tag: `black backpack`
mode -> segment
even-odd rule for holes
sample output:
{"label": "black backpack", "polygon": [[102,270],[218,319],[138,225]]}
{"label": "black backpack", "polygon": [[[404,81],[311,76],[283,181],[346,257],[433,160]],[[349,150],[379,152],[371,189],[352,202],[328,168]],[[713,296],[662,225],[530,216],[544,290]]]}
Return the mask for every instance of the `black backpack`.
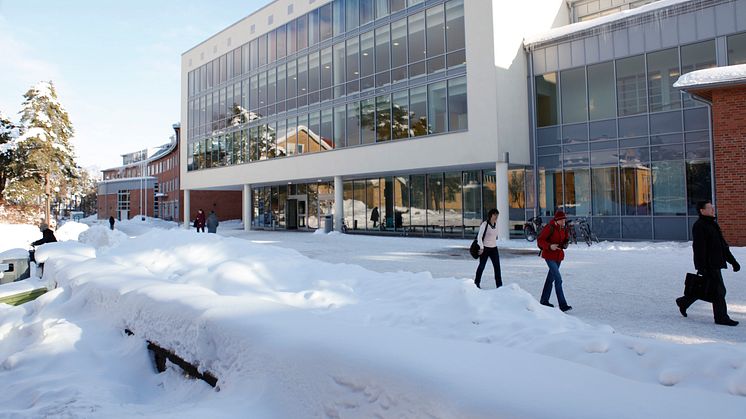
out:
{"label": "black backpack", "polygon": [[[480,255],[479,254],[480,247],[479,246],[477,238],[475,238],[472,243],[470,247],[469,251],[471,255],[474,259],[478,259]],[[487,226],[485,226],[485,230],[482,237],[483,241],[487,231]]]}

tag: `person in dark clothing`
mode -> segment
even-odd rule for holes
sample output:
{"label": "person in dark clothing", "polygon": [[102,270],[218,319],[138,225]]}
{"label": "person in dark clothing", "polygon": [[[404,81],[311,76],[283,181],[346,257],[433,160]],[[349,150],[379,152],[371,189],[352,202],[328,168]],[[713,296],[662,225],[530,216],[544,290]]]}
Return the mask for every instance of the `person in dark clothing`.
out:
{"label": "person in dark clothing", "polygon": [[108,221],[109,221],[111,231],[112,230],[114,230],[115,220],[113,216],[110,216]]}
{"label": "person in dark clothing", "polygon": [[[207,218],[206,223],[208,231],[208,233],[216,233],[217,228],[219,224],[219,221],[217,216],[215,212],[213,211],[212,210]],[[203,228],[203,233],[204,231],[204,226]]]}
{"label": "person in dark clothing", "polygon": [[379,210],[378,207],[374,207],[371,212],[370,221],[374,222],[373,223],[373,228],[376,228],[378,222],[380,218]]}
{"label": "person in dark clothing", "polygon": [[551,295],[553,283],[555,289],[560,310],[564,312],[571,310],[572,308],[567,302],[564,295],[562,284],[562,277],[559,270],[560,265],[564,258],[564,250],[567,246],[569,241],[567,231],[565,227],[566,219],[566,214],[561,210],[557,210],[553,219],[542,229],[537,239],[538,246],[541,250],[541,257],[544,258],[549,269],[540,300],[540,304],[550,307],[555,307],[548,301]]}
{"label": "person in dark clothing", "polygon": [[195,220],[194,225],[196,227],[198,234],[200,231],[204,233],[205,232],[206,218],[203,210],[199,209]]}
{"label": "person in dark clothing", "polygon": [[[49,227],[47,223],[43,222],[39,225],[40,232],[41,230],[43,236],[42,238],[31,243],[31,246],[35,246],[34,247],[53,242],[57,242],[55,235]],[[35,262],[35,250],[29,250],[29,259],[31,262]]]}
{"label": "person in dark clothing", "polygon": [[474,282],[477,288],[481,288],[481,278],[488,259],[492,261],[495,277],[496,288],[499,288],[503,285],[502,281],[499,254],[497,246],[497,233],[496,222],[499,215],[499,211],[493,208],[488,212],[486,220],[481,223],[477,237],[477,241],[480,247],[479,254],[479,263]]}
{"label": "person in dark clothing", "polygon": [[[692,230],[694,264],[698,274],[706,277],[708,284],[708,293],[712,300],[714,319],[715,323],[720,325],[735,326],[740,322],[731,319],[727,312],[727,305],[725,300],[726,290],[720,270],[727,268],[726,262],[731,264],[734,272],[740,271],[740,265],[730,251],[715,218],[715,209],[710,201],[702,201],[697,203],[697,208],[699,212],[699,218],[694,224]],[[683,317],[687,317],[686,309],[696,301],[698,297],[685,295],[676,299],[676,303]]]}
{"label": "person in dark clothing", "polygon": [[33,247],[34,246],[39,246],[43,244],[53,242],[57,242],[55,235],[46,223],[42,222],[39,227],[39,228],[42,233],[43,237],[40,239],[31,243]]}

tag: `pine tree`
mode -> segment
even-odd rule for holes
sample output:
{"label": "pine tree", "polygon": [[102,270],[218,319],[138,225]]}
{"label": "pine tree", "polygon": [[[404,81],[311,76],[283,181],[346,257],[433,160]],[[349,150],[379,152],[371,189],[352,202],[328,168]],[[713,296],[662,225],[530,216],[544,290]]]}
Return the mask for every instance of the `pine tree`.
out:
{"label": "pine tree", "polygon": [[[20,176],[11,183],[6,190],[6,195],[14,201],[20,203],[29,203],[45,195],[50,198],[53,191],[65,188],[67,184],[77,177],[77,173],[73,151],[70,141],[74,133],[68,114],[58,100],[53,82],[39,82],[25,93],[21,114],[21,125],[23,133],[18,139],[15,160],[22,168]],[[47,222],[50,213],[47,209]]]}
{"label": "pine tree", "polygon": [[14,152],[16,148],[16,143],[15,139],[18,133],[17,127],[11,122],[9,118],[0,111],[0,202],[4,202],[4,190],[9,181],[13,178],[15,173],[13,164],[14,160]]}

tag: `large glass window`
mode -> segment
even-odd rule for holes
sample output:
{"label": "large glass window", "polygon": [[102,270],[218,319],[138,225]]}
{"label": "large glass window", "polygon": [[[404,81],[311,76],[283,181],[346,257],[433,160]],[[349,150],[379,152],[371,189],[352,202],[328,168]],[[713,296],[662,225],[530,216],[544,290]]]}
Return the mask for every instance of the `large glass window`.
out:
{"label": "large glass window", "polygon": [[320,41],[323,41],[332,37],[333,33],[332,10],[332,4],[330,3],[319,8],[320,34]]}
{"label": "large glass window", "polygon": [[297,29],[296,28],[297,36],[297,48],[299,51],[304,49],[308,47],[308,15],[304,15],[296,19],[296,23]]}
{"label": "large glass window", "polygon": [[394,139],[399,139],[408,138],[409,134],[409,103],[408,105],[409,95],[407,90],[402,92],[393,93],[392,110],[392,134]]}
{"label": "large glass window", "polygon": [[414,62],[426,59],[425,34],[425,16],[424,12],[420,12],[408,17],[409,27],[409,52],[410,62]]}
{"label": "large glass window", "polygon": [[[297,89],[298,84],[296,60],[292,60],[287,63],[287,99],[294,99],[297,95],[298,92]],[[288,109],[291,109],[291,106],[288,106]]]}
{"label": "large glass window", "polygon": [[410,117],[410,135],[415,136],[428,135],[427,98],[427,86],[421,86],[410,89],[410,107],[409,111]]}
{"label": "large glass window", "polygon": [[320,71],[319,56],[319,52],[314,52],[309,55],[308,87],[309,92],[315,92],[319,90],[320,86]]}
{"label": "large glass window", "polygon": [[549,73],[535,77],[536,99],[536,119],[538,127],[557,125],[559,119],[557,79],[557,73]]}
{"label": "large glass window", "polygon": [[321,76],[321,88],[324,89],[328,88],[332,86],[332,47],[329,47],[321,50],[321,62],[320,66]]}
{"label": "large glass window", "polygon": [[446,53],[445,52],[445,16],[443,6],[438,6],[427,9],[426,14],[426,19],[427,33],[426,37],[427,41],[427,56],[432,57]]}
{"label": "large glass window", "polygon": [[432,133],[439,133],[446,132],[448,129],[446,116],[447,108],[447,97],[446,82],[442,81],[428,85],[428,110],[429,132]]}
{"label": "large glass window", "polygon": [[354,37],[346,40],[346,66],[347,80],[354,80],[360,78],[359,49],[359,41],[357,37]]}
{"label": "large glass window", "polygon": [[618,171],[616,166],[608,167],[592,168],[592,203],[593,215],[604,216],[618,215],[619,199],[617,184]]}
{"label": "large glass window", "polygon": [[297,85],[298,95],[304,95],[308,93],[308,57],[304,56],[297,59]]}
{"label": "large glass window", "polygon": [[282,58],[286,56],[287,52],[287,42],[286,27],[287,26],[283,25],[276,30],[277,35],[276,39],[277,47],[277,58]]}
{"label": "large glass window", "polygon": [[329,150],[335,148],[334,140],[333,139],[334,135],[333,116],[333,109],[324,109],[321,111],[320,138],[320,150],[323,151]]}
{"label": "large glass window", "polygon": [[341,34],[345,32],[345,0],[335,0],[333,3],[333,35],[336,36]]}
{"label": "large glass window", "polygon": [[586,216],[591,214],[591,193],[590,170],[583,168],[577,168],[570,170],[564,170],[564,201],[563,205],[566,213],[579,216]]}
{"label": "large glass window", "polygon": [[375,142],[375,103],[374,99],[361,100],[361,125],[362,131],[361,140],[362,144],[370,144]]}
{"label": "large glass window", "polygon": [[346,0],[346,27],[347,31],[355,29],[359,26],[359,0]]}
{"label": "large glass window", "polygon": [[296,27],[296,21],[294,20],[287,24],[287,51],[288,55],[295,53],[298,50],[297,45],[298,33]]}
{"label": "large glass window", "polygon": [[277,43],[277,35],[276,31],[272,31],[267,34],[268,36],[268,63],[270,64],[276,61]]}
{"label": "large glass window", "polygon": [[666,50],[648,54],[647,59],[648,83],[648,91],[650,107],[651,112],[679,109],[681,104],[679,90],[673,87],[680,74],[678,59],[678,48],[674,48]]}
{"label": "large glass window", "polygon": [[[375,46],[374,41],[374,31],[363,33],[360,38],[361,68],[361,73],[362,77],[365,77],[373,75],[375,70],[374,51]],[[373,87],[372,82],[371,85],[365,87]]]}
{"label": "large glass window", "polygon": [[410,201],[411,203],[411,224],[413,229],[420,228],[425,228],[427,223],[427,208],[425,190],[426,192],[425,183],[425,175],[412,175],[410,179],[411,185],[410,191],[411,195]]}
{"label": "large glass window", "polygon": [[[683,74],[702,69],[712,68],[716,66],[715,47],[715,41],[711,40],[694,44],[682,46],[680,50],[681,52],[681,72]],[[684,93],[684,107],[688,108],[702,105],[703,104],[693,101],[689,95]]]}
{"label": "large glass window", "polygon": [[358,103],[359,102],[347,103],[347,127],[346,131],[347,145],[352,146],[360,144],[360,135],[361,130],[360,115],[360,109]]}
{"label": "large glass window", "polygon": [[686,203],[685,199],[686,187],[686,174],[683,160],[677,160],[675,161],[666,161],[654,162],[652,165],[653,185],[653,210],[655,215],[686,215]]}
{"label": "large glass window", "polygon": [[315,9],[307,15],[308,17],[308,25],[309,29],[308,44],[309,46],[313,46],[319,42],[320,25],[319,18],[319,9]]}
{"label": "large glass window", "polygon": [[612,118],[616,116],[615,84],[614,81],[614,69],[613,62],[609,62],[592,65],[587,67],[589,107],[590,120]]}
{"label": "large glass window", "polygon": [[446,20],[446,48],[448,52],[458,51],[465,48],[464,21],[463,0],[452,0],[447,2],[445,6]]}
{"label": "large glass window", "polygon": [[359,0],[360,16],[360,26],[364,25],[374,20],[374,0]]}
{"label": "large glass window", "polygon": [[340,42],[342,43],[335,44],[333,48],[333,85],[343,85],[345,82],[345,63],[346,59],[345,50],[345,46],[344,42]]}
{"label": "large glass window", "polygon": [[443,187],[443,173],[427,174],[427,222],[428,226],[437,230],[444,225],[444,213],[443,206],[444,202]]}
{"label": "large glass window", "polygon": [[467,95],[467,88],[466,77],[459,77],[448,81],[448,116],[449,130],[451,131],[464,130],[468,128]]}
{"label": "large glass window", "polygon": [[407,65],[407,33],[406,20],[402,19],[391,23],[391,49],[392,53],[391,56],[392,60],[391,67],[396,68]]}
{"label": "large glass window", "polygon": [[480,225],[482,220],[481,201],[481,171],[465,171],[463,174],[463,220],[464,218],[463,224],[466,226],[476,227]]}
{"label": "large glass window", "polygon": [[647,102],[645,69],[644,56],[640,55],[618,60],[616,62],[617,98],[619,116],[631,115],[647,112]]}
{"label": "large glass window", "polygon": [[258,46],[257,44],[258,52],[258,66],[260,67],[267,64],[267,48],[268,36],[265,34],[258,38]]}
{"label": "large glass window", "polygon": [[390,36],[389,25],[380,27],[375,30],[375,43],[376,45],[375,50],[376,58],[375,63],[376,73],[390,69],[390,45],[391,45],[389,37]]}
{"label": "large glass window", "polygon": [[448,228],[447,233],[461,233],[463,224],[462,191],[462,174],[459,170],[458,172],[446,172],[443,177],[444,181],[444,186],[443,190],[444,198],[444,225]]}
{"label": "large glass window", "polygon": [[390,95],[376,97],[376,121],[377,141],[379,142],[391,140],[391,102]]}
{"label": "large glass window", "polygon": [[585,69],[582,67],[576,69],[561,71],[560,76],[562,115],[563,123],[570,123],[579,122],[587,120],[587,114],[585,73]]}
{"label": "large glass window", "polygon": [[334,125],[333,132],[334,148],[342,148],[346,146],[345,141],[345,130],[347,122],[346,117],[346,109],[344,105],[334,107]]}
{"label": "large glass window", "polygon": [[711,163],[707,160],[693,160],[686,162],[687,189],[688,205],[688,211],[689,215],[698,215],[696,204],[700,201],[712,200],[711,169]]}
{"label": "large glass window", "polygon": [[740,34],[732,35],[727,37],[728,61],[728,65],[735,65],[742,64],[746,63],[746,33],[742,33]]}

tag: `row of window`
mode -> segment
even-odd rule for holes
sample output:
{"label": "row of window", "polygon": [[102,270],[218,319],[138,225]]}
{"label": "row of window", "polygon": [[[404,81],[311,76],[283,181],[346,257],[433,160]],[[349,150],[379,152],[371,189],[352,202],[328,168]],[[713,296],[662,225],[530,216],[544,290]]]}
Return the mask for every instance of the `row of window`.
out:
{"label": "row of window", "polygon": [[461,0],[453,0],[443,5],[437,6],[323,49],[288,61],[207,93],[188,101],[188,126],[190,138],[225,128],[235,116],[246,111],[255,119],[378,87],[383,87],[403,80],[465,64],[465,56],[463,32],[463,5]]}
{"label": "row of window", "polygon": [[[403,231],[430,234],[448,234],[461,235],[465,232],[475,233],[488,210],[496,207],[495,171],[468,171],[442,172],[412,175],[406,174],[369,179],[352,180],[344,182],[344,222],[349,230]],[[253,215],[252,226],[257,227],[301,227],[318,228],[323,226],[322,215],[334,214],[333,185],[328,182],[305,184],[272,186],[252,189]],[[521,183],[518,193],[522,195],[523,187]]]}
{"label": "row of window", "polygon": [[460,77],[438,82],[310,113],[252,126],[248,128],[188,143],[188,170],[193,170],[237,164],[285,156],[326,151],[334,149],[468,129],[466,77]]}
{"label": "row of window", "polygon": [[615,164],[603,167],[565,168],[564,170],[540,169],[538,182],[539,194],[539,207],[544,214],[551,214],[557,208],[564,208],[567,213],[582,216],[615,216],[619,215],[638,216],[659,215],[697,215],[696,202],[711,199],[712,193],[709,161],[703,160],[686,161],[676,160],[618,166]]}
{"label": "row of window", "polygon": [[[205,90],[279,60],[345,32],[371,22],[375,13],[376,18],[386,17],[390,12],[398,12],[406,7],[405,0],[392,0],[389,9],[389,0],[377,0],[374,9],[372,0],[336,0],[282,26],[190,72],[188,76],[188,92],[190,97]],[[443,19],[443,5],[427,9],[428,21],[428,30],[433,38],[427,46],[435,49],[442,48],[437,39],[446,28]],[[461,13],[461,17],[457,16],[451,17],[448,23],[451,43],[458,43],[458,28],[461,33],[460,39],[463,46],[463,0],[451,0],[447,8],[449,14],[454,15]],[[417,14],[413,22],[421,35],[422,44],[417,46],[416,51],[425,51],[424,12]],[[410,1],[410,5],[421,4],[422,0]]]}

